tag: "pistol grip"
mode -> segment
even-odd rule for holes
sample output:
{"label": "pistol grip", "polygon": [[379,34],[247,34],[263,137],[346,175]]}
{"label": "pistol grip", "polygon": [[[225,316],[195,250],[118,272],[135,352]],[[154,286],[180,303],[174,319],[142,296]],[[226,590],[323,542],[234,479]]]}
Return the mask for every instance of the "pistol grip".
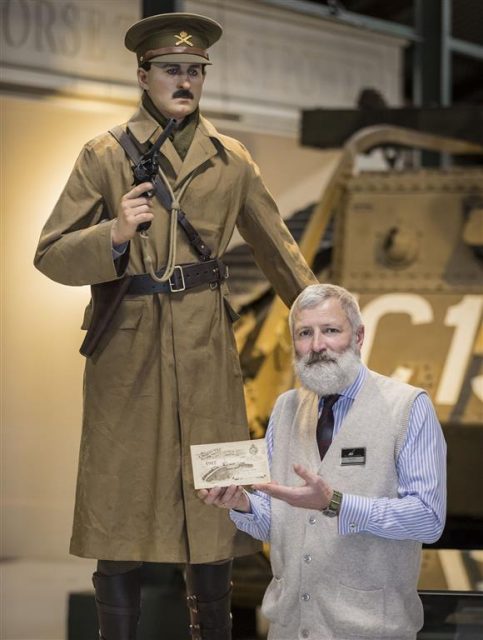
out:
{"label": "pistol grip", "polygon": [[[140,232],[145,231],[149,229],[151,225],[151,221],[146,221],[148,222],[140,223],[137,227],[137,232]],[[153,197],[155,192],[153,188],[152,190],[149,190],[142,194],[141,198],[142,197],[152,198]]]}
{"label": "pistol grip", "polygon": [[150,227],[151,225],[151,221],[147,221],[147,222],[140,223],[137,227],[137,232],[147,231]]}

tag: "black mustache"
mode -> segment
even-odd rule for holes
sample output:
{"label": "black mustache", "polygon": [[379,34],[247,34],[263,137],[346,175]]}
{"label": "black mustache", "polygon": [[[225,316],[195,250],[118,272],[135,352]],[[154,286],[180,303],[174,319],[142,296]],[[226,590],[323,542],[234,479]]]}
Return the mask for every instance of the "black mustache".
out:
{"label": "black mustache", "polygon": [[179,89],[172,95],[173,99],[180,98],[184,98],[193,99],[194,97],[192,93],[189,90],[185,89]]}

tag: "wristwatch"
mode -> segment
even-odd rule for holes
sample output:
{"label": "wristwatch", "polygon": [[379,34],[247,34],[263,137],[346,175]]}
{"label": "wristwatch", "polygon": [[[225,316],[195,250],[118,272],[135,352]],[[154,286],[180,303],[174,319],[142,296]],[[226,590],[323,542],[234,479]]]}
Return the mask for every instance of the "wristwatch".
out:
{"label": "wristwatch", "polygon": [[334,490],[331,500],[327,506],[321,510],[323,514],[329,517],[334,517],[338,515],[340,510],[343,496],[341,492]]}

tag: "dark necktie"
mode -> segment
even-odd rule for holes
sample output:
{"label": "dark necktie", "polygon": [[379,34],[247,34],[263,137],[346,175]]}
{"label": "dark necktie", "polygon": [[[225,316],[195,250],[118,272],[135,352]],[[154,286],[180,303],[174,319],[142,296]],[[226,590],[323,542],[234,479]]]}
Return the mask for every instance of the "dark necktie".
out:
{"label": "dark necktie", "polygon": [[331,443],[333,435],[334,423],[333,405],[336,403],[340,396],[339,394],[334,394],[323,397],[324,401],[322,411],[317,424],[316,436],[321,459],[322,461]]}

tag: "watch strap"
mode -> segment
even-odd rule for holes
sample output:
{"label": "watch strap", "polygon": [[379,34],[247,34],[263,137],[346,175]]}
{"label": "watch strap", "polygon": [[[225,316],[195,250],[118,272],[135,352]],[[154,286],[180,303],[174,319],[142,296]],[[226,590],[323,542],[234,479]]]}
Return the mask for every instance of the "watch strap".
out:
{"label": "watch strap", "polygon": [[338,515],[340,511],[343,495],[342,493],[336,490],[333,490],[333,494],[328,506],[321,510],[323,514],[329,517],[334,517]]}

